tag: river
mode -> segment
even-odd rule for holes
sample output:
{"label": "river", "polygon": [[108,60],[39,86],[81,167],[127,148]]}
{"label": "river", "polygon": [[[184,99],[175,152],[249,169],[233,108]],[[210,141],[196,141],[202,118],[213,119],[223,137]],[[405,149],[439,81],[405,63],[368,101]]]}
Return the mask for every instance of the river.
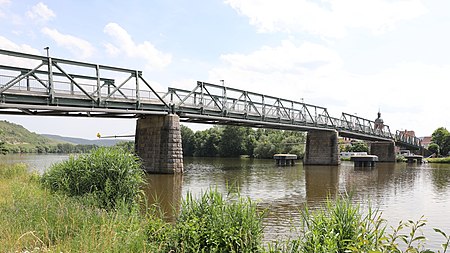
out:
{"label": "river", "polygon": [[[258,202],[260,207],[269,211],[265,220],[265,239],[270,240],[294,235],[290,228],[292,224],[299,224],[299,210],[306,202],[310,208],[319,208],[329,195],[352,193],[354,202],[361,204],[362,209],[367,209],[369,203],[375,208],[379,208],[390,225],[395,226],[401,220],[417,220],[424,214],[427,224],[423,231],[428,239],[428,246],[437,249],[444,238],[433,231],[434,226],[450,234],[450,164],[417,164],[395,163],[379,163],[372,169],[355,169],[352,162],[343,162],[338,166],[304,166],[300,163],[289,167],[277,167],[273,160],[222,158],[185,158],[185,172],[182,176],[164,175],[146,175],[149,183],[145,190],[151,202],[156,197],[162,204],[163,209],[167,214],[169,221],[173,216],[172,207],[179,208],[180,199],[188,192],[196,195],[214,186],[222,193],[235,192],[239,189],[240,194]],[[66,159],[68,155],[1,155],[1,161],[10,163],[21,162],[29,164],[30,169],[42,172],[53,163]]]}

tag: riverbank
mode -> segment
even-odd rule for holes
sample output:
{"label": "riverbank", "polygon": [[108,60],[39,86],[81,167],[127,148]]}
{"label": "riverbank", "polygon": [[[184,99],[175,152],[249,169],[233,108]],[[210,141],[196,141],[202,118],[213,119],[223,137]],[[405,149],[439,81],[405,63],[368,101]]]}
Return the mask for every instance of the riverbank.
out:
{"label": "riverbank", "polygon": [[446,163],[450,164],[450,157],[444,157],[442,158],[426,158],[426,161],[430,163]]}
{"label": "riverbank", "polygon": [[150,252],[151,245],[144,243],[148,239],[145,228],[153,221],[135,210],[129,210],[125,208],[119,209],[113,212],[109,212],[91,206],[78,199],[73,198],[58,194],[52,194],[40,186],[38,175],[26,173],[26,165],[15,165],[0,166],[0,222],[2,226],[0,230],[0,252],[115,252]]}
{"label": "riverbank", "polygon": [[[285,241],[276,241],[265,245],[261,240],[262,226],[260,219],[264,213],[258,212],[254,203],[245,198],[234,198],[233,202],[215,192],[205,193],[198,200],[188,195],[181,208],[187,212],[179,214],[177,224],[169,224],[159,218],[157,210],[142,204],[140,209],[121,207],[108,211],[93,206],[82,198],[75,198],[49,192],[41,186],[39,176],[27,172],[26,165],[17,165],[0,166],[0,222],[3,226],[0,230],[0,252],[66,252],[70,251],[93,252],[168,252],[171,248],[175,252],[197,252],[202,249],[208,252],[220,251],[217,245],[233,245],[233,240],[244,238],[247,244],[252,241],[251,250],[237,252],[329,252],[335,247],[353,247],[353,252],[370,248],[379,252],[391,252],[402,238],[411,243],[411,249],[424,249],[425,238],[421,238],[417,228],[425,223],[422,219],[417,222],[406,222],[401,225],[408,230],[397,229],[394,234],[385,232],[383,228],[385,224],[376,211],[369,215],[363,215],[357,206],[352,205],[351,201],[338,199],[337,202],[328,202],[322,211],[315,212],[304,210],[303,217],[309,226],[300,229],[310,231],[309,236],[301,236]],[[387,239],[397,235],[397,241]],[[406,252],[406,248],[402,249],[398,248],[399,252]],[[340,235],[332,231],[343,231]],[[232,217],[239,217],[240,223]],[[380,245],[387,245],[391,248],[384,248]],[[211,244],[204,244],[207,240]]]}

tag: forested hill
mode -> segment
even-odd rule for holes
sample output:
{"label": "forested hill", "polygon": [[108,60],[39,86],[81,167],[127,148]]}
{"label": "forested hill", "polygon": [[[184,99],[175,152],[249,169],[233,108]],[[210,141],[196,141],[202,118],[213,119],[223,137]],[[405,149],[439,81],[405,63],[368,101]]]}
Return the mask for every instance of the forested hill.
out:
{"label": "forested hill", "polygon": [[28,147],[33,147],[41,145],[47,146],[48,145],[56,145],[64,142],[51,139],[40,135],[33,132],[31,132],[22,126],[17,124],[11,123],[7,121],[2,120],[0,123],[0,141],[2,141],[7,145],[12,145]]}
{"label": "forested hill", "polygon": [[5,153],[73,153],[86,152],[95,147],[100,146],[111,146],[116,144],[120,140],[89,140],[78,138],[72,138],[53,135],[41,135],[30,131],[20,125],[9,122],[4,120],[0,120],[0,154]]}
{"label": "forested hill", "polygon": [[51,139],[63,142],[66,142],[74,144],[88,145],[107,146],[113,146],[122,141],[127,141],[129,140],[117,139],[102,139],[90,140],[81,138],[67,137],[56,135],[47,134],[43,134],[41,135]]}

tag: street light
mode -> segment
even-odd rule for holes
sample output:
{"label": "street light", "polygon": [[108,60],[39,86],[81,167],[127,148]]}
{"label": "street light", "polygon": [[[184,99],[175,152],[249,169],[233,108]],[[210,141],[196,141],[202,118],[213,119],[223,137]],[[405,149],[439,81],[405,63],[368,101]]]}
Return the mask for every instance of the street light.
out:
{"label": "street light", "polygon": [[44,50],[46,50],[46,54],[48,58],[49,56],[49,47],[45,47]]}

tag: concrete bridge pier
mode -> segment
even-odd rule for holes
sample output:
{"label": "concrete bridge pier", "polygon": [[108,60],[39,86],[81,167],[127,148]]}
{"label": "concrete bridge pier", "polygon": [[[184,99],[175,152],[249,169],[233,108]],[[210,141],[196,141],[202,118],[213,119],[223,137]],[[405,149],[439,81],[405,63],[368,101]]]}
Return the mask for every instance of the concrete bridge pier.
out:
{"label": "concrete bridge pier", "polygon": [[395,162],[396,160],[395,149],[395,145],[394,141],[385,141],[381,142],[374,142],[370,143],[369,148],[369,154],[378,156],[378,162]]}
{"label": "concrete bridge pier", "polygon": [[180,125],[178,115],[174,114],[167,115],[148,115],[137,120],[135,139],[135,147],[137,155],[141,157],[145,172],[152,173],[177,174],[183,172],[183,164],[182,145]]}
{"label": "concrete bridge pier", "polygon": [[328,131],[312,130],[307,133],[306,147],[304,161],[303,159],[305,165],[338,165],[340,162],[339,155],[338,138],[338,134],[336,130]]}

